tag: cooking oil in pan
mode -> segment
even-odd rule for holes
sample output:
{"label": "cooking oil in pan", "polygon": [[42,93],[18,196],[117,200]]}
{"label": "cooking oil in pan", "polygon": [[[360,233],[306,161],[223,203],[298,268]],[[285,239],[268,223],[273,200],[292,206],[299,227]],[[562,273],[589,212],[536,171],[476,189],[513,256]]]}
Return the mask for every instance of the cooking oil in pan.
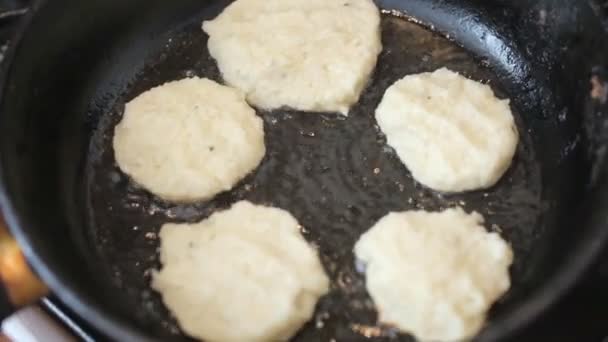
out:
{"label": "cooking oil in pan", "polygon": [[[159,297],[149,286],[151,270],[159,267],[157,234],[162,224],[169,222],[196,222],[241,199],[285,209],[292,213],[304,227],[302,232],[306,239],[318,248],[323,264],[332,281],[331,292],[319,302],[315,316],[293,341],[410,341],[409,337],[388,328],[376,325],[377,313],[365,289],[362,268],[354,259],[352,249],[358,238],[378,220],[389,212],[416,209],[437,210],[454,206],[463,206],[469,211],[476,210],[485,216],[488,228],[500,232],[513,246],[516,256],[512,270],[513,288],[525,282],[526,261],[541,232],[541,186],[540,171],[529,136],[514,108],[521,134],[521,141],[512,167],[499,183],[490,190],[448,196],[431,191],[416,183],[386,141],[375,122],[374,111],[385,91],[391,84],[406,75],[447,67],[477,80],[489,83],[501,95],[498,79],[479,61],[448,39],[402,17],[384,13],[382,23],[383,50],[374,74],[360,100],[347,117],[330,113],[313,115],[287,110],[258,113],[265,121],[267,154],[259,169],[233,189],[211,201],[188,205],[174,205],[163,202],[133,184],[115,165],[112,147],[112,133],[122,114],[122,104],[103,117],[91,144],[87,198],[94,240],[101,258],[107,262],[118,288],[129,295],[137,309],[139,323],[160,336],[185,339]],[[130,86],[129,91],[121,95],[123,104],[147,89],[168,81],[196,75],[222,81],[216,66],[206,48],[206,41],[198,23],[192,23],[174,36]]]}

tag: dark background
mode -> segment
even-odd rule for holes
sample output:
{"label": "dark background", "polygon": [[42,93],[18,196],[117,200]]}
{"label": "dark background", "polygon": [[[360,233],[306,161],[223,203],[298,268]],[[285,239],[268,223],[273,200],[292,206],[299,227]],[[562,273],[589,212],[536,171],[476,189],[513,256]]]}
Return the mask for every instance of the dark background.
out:
{"label": "dark background", "polygon": [[[516,341],[597,342],[608,341],[608,249],[597,263],[575,289],[537,322],[512,340]],[[31,1],[27,0],[0,0],[0,59],[12,34],[14,24],[18,19],[21,9],[26,8]],[[595,0],[593,5],[597,12],[605,18],[604,26],[608,35],[608,0]],[[69,320],[70,313],[64,310],[59,303],[52,299],[44,302],[47,308],[60,314],[60,320]],[[79,322],[77,318],[71,317],[86,333],[85,340],[88,336],[100,341],[104,339]],[[102,1],[100,0],[82,0],[86,1]]]}

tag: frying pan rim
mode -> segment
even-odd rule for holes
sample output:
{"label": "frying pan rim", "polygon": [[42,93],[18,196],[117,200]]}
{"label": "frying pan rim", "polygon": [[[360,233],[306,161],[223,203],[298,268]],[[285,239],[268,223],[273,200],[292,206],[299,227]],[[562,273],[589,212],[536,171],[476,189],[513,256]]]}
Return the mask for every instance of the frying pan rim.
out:
{"label": "frying pan rim", "polygon": [[[29,265],[57,298],[78,316],[97,329],[104,335],[118,341],[122,340],[135,341],[147,341],[151,339],[125,321],[121,321],[110,315],[102,308],[95,304],[91,297],[77,289],[64,277],[62,272],[55,272],[54,269],[59,269],[52,259],[37,252],[32,234],[26,229],[11,200],[7,190],[7,182],[5,177],[3,160],[2,156],[3,152],[0,147],[0,208],[8,229],[18,244]],[[0,69],[0,115],[5,115],[2,110],[5,100],[4,96],[11,73],[14,60],[31,23],[37,15],[40,9],[48,4],[49,0],[35,0],[31,2],[28,12],[15,24],[16,28],[5,52],[3,62]]]}
{"label": "frying pan rim", "polygon": [[[96,300],[88,294],[81,291],[69,282],[60,270],[60,266],[40,249],[36,248],[37,242],[34,237],[35,233],[28,230],[19,214],[16,210],[8,193],[2,156],[4,152],[0,148],[0,206],[10,231],[19,244],[24,255],[34,270],[57,297],[71,310],[105,335],[116,340],[151,340],[143,332],[127,322],[111,315],[103,308],[95,304]],[[478,339],[486,341],[503,340],[522,330],[558,301],[561,297],[574,287],[580,277],[584,275],[608,244],[608,230],[601,224],[589,223],[589,231],[573,246],[575,258],[570,259],[543,284],[532,290],[525,302],[515,307],[512,311],[493,321],[481,332]],[[0,115],[4,115],[3,109],[7,85],[12,76],[14,62],[24,37],[28,34],[30,25],[38,14],[40,9],[48,4],[49,0],[35,0],[27,13],[19,22],[7,49],[0,73]],[[591,200],[586,199],[586,203],[608,204],[608,195],[596,190],[588,195]],[[595,215],[603,215],[603,220],[595,220],[599,222],[608,222],[608,214],[603,214],[599,211],[594,211],[589,218],[594,218]],[[608,175],[605,175],[597,188],[608,188]]]}

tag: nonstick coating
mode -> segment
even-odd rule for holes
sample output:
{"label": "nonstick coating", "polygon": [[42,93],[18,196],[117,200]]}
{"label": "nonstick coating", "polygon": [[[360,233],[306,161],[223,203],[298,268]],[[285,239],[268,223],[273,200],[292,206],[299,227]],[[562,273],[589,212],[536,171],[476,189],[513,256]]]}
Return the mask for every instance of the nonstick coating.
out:
{"label": "nonstick coating", "polygon": [[[606,200],[599,196],[603,181],[603,164],[608,136],[604,116],[608,94],[605,78],[605,39],[593,10],[578,0],[527,1],[427,0],[378,0],[379,7],[387,10],[382,21],[384,49],[375,72],[360,101],[346,118],[333,113],[313,114],[282,110],[257,113],[264,119],[268,154],[258,169],[234,189],[209,202],[186,205],[165,204],[131,182],[115,165],[111,143],[114,127],[121,118],[124,104],[145,90],[168,81],[196,75],[222,81],[215,63],[209,56],[200,22],[215,17],[230,1],[175,0],[111,0],[99,1],[55,0],[38,6],[18,46],[7,57],[13,61],[6,83],[0,119],[1,199],[8,221],[32,265],[65,303],[109,336],[121,342],[145,338],[185,338],[155,292],[149,288],[150,272],[159,267],[156,234],[164,222],[195,222],[241,199],[287,209],[307,228],[301,233],[318,248],[325,268],[332,280],[332,292],[320,301],[314,318],[294,340],[298,341],[406,341],[410,338],[376,326],[376,313],[364,288],[364,277],[353,260],[352,247],[361,234],[389,211],[413,209],[435,210],[460,205],[485,215],[487,229],[498,231],[514,246],[513,288],[494,308],[480,340],[494,340],[524,326],[571,286],[601,246]],[[510,97],[521,138],[514,164],[495,188],[458,195],[441,195],[416,184],[376,127],[373,112],[387,86],[407,74],[429,71],[445,66],[490,85],[500,97]]]}
{"label": "nonstick coating", "polygon": [[383,14],[382,26],[384,50],[379,59],[378,67],[361,99],[346,118],[333,113],[313,114],[288,110],[258,111],[265,123],[267,154],[258,170],[235,188],[213,200],[192,205],[173,205],[162,201],[137,186],[117,168],[113,154],[112,141],[114,127],[121,119],[124,103],[146,90],[165,82],[195,75],[222,81],[214,60],[208,55],[206,35],[201,31],[199,22],[192,23],[173,35],[159,54],[153,57],[131,85],[113,112],[103,117],[92,142],[88,168],[87,203],[89,207],[91,238],[99,250],[100,258],[108,264],[118,286],[132,297],[143,321],[153,329],[162,329],[162,334],[180,332],[156,293],[149,288],[150,270],[159,268],[157,234],[162,224],[169,222],[198,222],[216,210],[226,208],[240,200],[281,208],[291,212],[305,228],[302,232],[306,239],[318,248],[324,266],[332,281],[331,293],[320,301],[315,317],[294,341],[327,341],[334,338],[340,341],[354,341],[371,332],[385,336],[384,340],[406,340],[392,331],[376,329],[376,311],[365,289],[364,275],[357,271],[352,250],[358,238],[382,217],[392,211],[421,209],[434,211],[460,205],[471,211],[475,210],[485,215],[487,228],[500,232],[512,244],[516,257],[511,273],[515,290],[525,279],[530,254],[543,230],[540,169],[529,133],[513,105],[521,134],[521,141],[512,167],[498,185],[491,189],[461,195],[444,195],[426,189],[416,183],[386,141],[375,122],[374,112],[387,87],[405,75],[436,70],[444,66],[491,85],[504,97],[496,77],[466,51],[444,37],[394,14]]}

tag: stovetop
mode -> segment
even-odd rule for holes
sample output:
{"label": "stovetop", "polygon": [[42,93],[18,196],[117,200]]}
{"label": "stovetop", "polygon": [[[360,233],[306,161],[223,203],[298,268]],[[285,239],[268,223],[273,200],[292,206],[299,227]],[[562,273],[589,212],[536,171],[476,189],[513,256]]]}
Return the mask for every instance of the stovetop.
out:
{"label": "stovetop", "polygon": [[[608,342],[608,250],[598,263],[571,293],[564,298],[551,310],[512,341],[518,341],[597,342]],[[52,296],[41,301],[41,307],[82,341],[107,341],[104,337],[74,315]],[[18,18],[27,8],[29,0],[0,0],[0,63],[6,45],[12,35],[14,24]],[[607,18],[604,25],[608,33],[608,0],[595,1],[595,7]]]}

